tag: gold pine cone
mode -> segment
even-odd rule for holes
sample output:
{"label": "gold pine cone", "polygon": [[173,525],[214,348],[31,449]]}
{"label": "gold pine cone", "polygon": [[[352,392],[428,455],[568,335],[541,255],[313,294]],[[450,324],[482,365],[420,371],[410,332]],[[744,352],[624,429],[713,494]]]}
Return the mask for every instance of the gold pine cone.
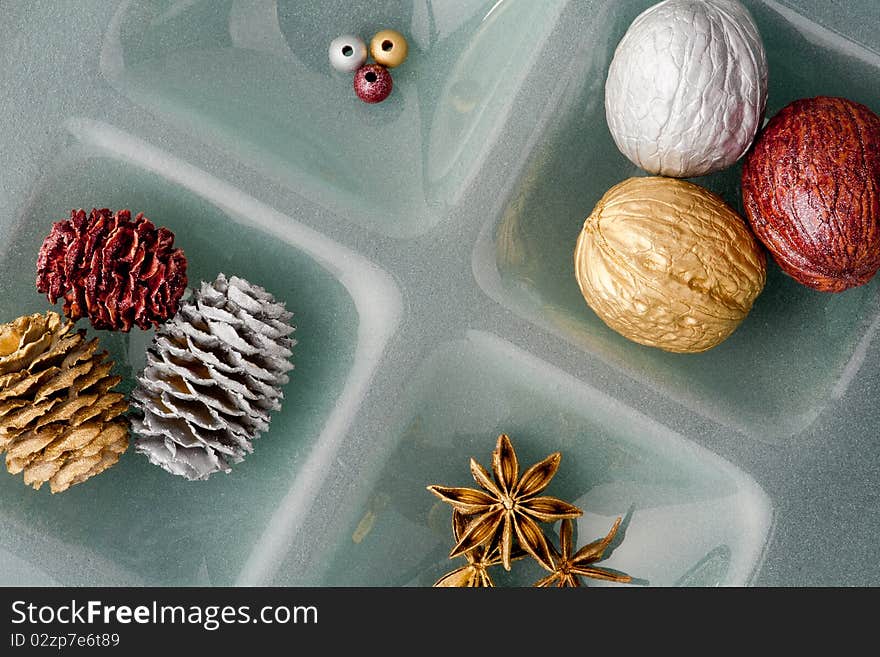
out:
{"label": "gold pine cone", "polygon": [[609,327],[634,342],[673,352],[702,352],[724,341],[746,317],[766,282],[766,256],[742,219],[720,197],[699,186],[683,180],[661,177],[638,177],[625,180],[606,192],[584,223],[574,251],[575,276],[586,302]]}
{"label": "gold pine cone", "polygon": [[86,342],[84,330],[71,332],[73,324],[50,310],[45,315],[37,314],[21,317],[0,327],[0,453],[6,450],[6,467],[11,474],[24,473],[24,482],[38,490],[47,481],[53,494],[61,492],[102,472],[117,462],[129,443],[128,421],[123,414],[129,409],[124,394],[110,391],[122,378],[109,375],[114,363],[106,359],[107,351],[97,353],[97,339]]}

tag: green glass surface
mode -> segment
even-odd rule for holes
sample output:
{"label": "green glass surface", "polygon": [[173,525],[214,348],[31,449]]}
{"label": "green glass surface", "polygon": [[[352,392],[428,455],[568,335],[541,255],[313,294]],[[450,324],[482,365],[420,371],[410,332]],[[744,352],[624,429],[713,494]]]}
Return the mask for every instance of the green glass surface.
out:
{"label": "green glass surface", "polygon": [[[880,385],[878,281],[836,296],[809,291],[770,266],[768,283],[748,318],[724,344],[700,355],[671,355],[627,341],[606,327],[583,302],[574,279],[572,253],[583,220],[609,186],[640,172],[615,149],[604,118],[604,79],[616,43],[649,0],[63,0],[6,3],[0,27],[0,181],[0,322],[48,307],[34,288],[36,250],[49,228],[75,207],[129,207],[172,229],[189,257],[191,281],[233,273],[265,286],[293,310],[298,343],[283,408],[245,461],[201,484],[173,477],[130,450],[117,466],[60,496],[30,489],[0,471],[0,584],[428,585],[463,561],[449,561],[451,510],[424,489],[430,483],[470,486],[469,457],[487,465],[499,432],[510,434],[524,467],[559,449],[563,463],[547,492],[583,506],[575,537],[580,545],[605,534],[619,514],[625,523],[606,565],[634,576],[634,585],[858,585],[880,583],[876,398]],[[880,110],[880,12],[874,0],[827,4],[818,0],[746,0],[764,38],[770,62],[770,115],[798,96],[838,93]],[[331,70],[326,52],[331,39],[348,32],[366,39],[382,28],[398,29],[409,38],[410,58],[393,72],[395,89],[388,101],[369,107],[355,98],[350,77]],[[129,389],[142,362],[151,331],[101,335]],[[738,167],[698,180],[739,208]],[[498,584],[526,584],[543,575],[535,565],[496,577]]]}

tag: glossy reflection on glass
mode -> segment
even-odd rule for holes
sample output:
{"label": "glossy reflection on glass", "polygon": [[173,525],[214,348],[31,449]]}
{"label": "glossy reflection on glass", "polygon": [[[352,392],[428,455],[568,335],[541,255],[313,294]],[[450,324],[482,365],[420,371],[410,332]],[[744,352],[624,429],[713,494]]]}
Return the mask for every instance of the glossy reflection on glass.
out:
{"label": "glossy reflection on glass", "polygon": [[[168,11],[163,0],[123,5],[105,42],[101,71],[113,85],[137,103],[206,140],[218,142],[261,173],[375,231],[400,238],[424,233],[447,215],[473,177],[498,136],[498,129],[512,110],[515,96],[566,3],[562,0],[536,3],[531,0],[381,1],[358,4],[340,0],[274,3],[194,1],[187,11]],[[352,101],[352,90],[327,63],[328,45],[341,30],[366,38],[391,26],[408,41],[406,63],[394,69],[395,92],[375,108]]]}

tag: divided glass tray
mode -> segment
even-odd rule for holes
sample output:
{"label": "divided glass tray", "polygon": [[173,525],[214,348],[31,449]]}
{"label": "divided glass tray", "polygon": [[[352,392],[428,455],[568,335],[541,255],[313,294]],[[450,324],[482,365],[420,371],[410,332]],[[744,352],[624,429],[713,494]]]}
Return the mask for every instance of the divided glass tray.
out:
{"label": "divided glass tray", "polygon": [[[293,311],[297,343],[282,407],[245,461],[203,483],[174,478],[131,449],[104,474],[54,497],[0,471],[0,585],[158,585],[427,586],[464,561],[449,561],[451,510],[426,490],[426,485],[473,486],[468,459],[487,465],[498,434],[509,434],[524,467],[560,450],[561,468],[546,492],[585,509],[574,530],[580,544],[602,537],[620,515],[622,529],[604,566],[633,575],[633,586],[880,585],[880,413],[879,281],[837,295],[800,286],[769,262],[767,285],[744,323],[721,345],[703,354],[672,354],[635,344],[612,332],[586,305],[574,280],[572,251],[583,220],[609,186],[641,172],[616,150],[604,118],[604,80],[617,41],[650,0],[81,0],[55,3],[4,2],[0,33],[0,322],[49,307],[34,287],[36,252],[51,226],[75,208],[129,208],[172,230],[188,258],[190,284],[226,273],[265,287]],[[851,1],[837,11],[821,0],[745,0],[764,38],[770,70],[768,117],[796,98],[838,94],[880,110],[880,9],[874,0]],[[340,33],[369,36],[384,28],[398,29],[410,40],[409,59],[394,71],[393,95],[375,107],[358,101],[347,77],[328,66],[327,46]],[[154,332],[89,331],[106,344],[129,391]],[[738,165],[697,180],[741,211]],[[498,585],[526,585],[543,576],[537,566],[499,575]]]}

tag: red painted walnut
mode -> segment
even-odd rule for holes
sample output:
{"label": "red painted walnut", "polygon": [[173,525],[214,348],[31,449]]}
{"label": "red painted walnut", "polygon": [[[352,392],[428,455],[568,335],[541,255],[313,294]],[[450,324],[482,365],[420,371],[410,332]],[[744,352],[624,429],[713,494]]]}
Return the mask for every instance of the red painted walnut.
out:
{"label": "red painted walnut", "polygon": [[173,247],[174,234],[165,227],[158,228],[140,212],[132,221],[130,210],[120,210],[114,214],[109,209],[93,209],[89,215],[82,209],[72,211],[70,219],[56,222],[41,246],[38,257],[36,286],[38,291],[46,294],[51,304],[64,297],[63,311],[72,321],[86,316],[95,328],[128,331],[135,325],[144,330],[157,326],[174,315],[187,285],[187,261],[183,251]]}
{"label": "red painted walnut", "polygon": [[880,118],[864,105],[843,98],[818,97],[796,101],[781,110],[768,124],[746,159],[742,174],[742,194],[746,214],[755,233],[772,254],[781,268],[800,283],[822,291],[837,292],[867,283],[880,268]]}

